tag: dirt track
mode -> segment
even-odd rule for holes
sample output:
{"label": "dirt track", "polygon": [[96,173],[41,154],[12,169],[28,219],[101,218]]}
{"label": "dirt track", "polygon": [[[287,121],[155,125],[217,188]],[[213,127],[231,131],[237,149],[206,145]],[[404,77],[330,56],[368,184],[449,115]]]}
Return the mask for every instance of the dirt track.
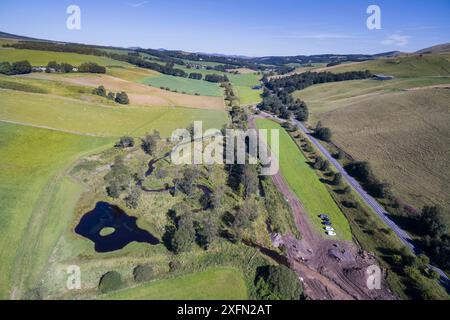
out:
{"label": "dirt track", "polygon": [[[381,299],[386,300],[395,299],[384,281],[384,274],[380,290],[370,290],[367,286],[367,267],[378,264],[374,256],[366,252],[361,251],[355,244],[351,243],[324,239],[313,230],[304,209],[299,200],[291,191],[280,172],[272,177],[274,184],[291,206],[296,225],[303,237],[300,241],[289,235],[282,235],[279,241],[287,250],[287,255],[290,266],[303,280],[305,293],[309,299],[316,300],[364,300]],[[250,117],[249,124],[251,128],[255,128],[255,117]]]}

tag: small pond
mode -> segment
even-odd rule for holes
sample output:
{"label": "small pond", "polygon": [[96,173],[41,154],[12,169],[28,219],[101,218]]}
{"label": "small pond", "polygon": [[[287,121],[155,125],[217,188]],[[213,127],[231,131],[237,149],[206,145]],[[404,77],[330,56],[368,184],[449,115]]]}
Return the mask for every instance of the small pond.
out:
{"label": "small pond", "polygon": [[98,202],[93,210],[84,215],[75,229],[76,233],[94,242],[96,252],[110,252],[122,249],[131,242],[139,242],[154,245],[158,244],[159,240],[147,231],[139,228],[136,223],[137,218],[129,216],[120,208],[105,202]]}

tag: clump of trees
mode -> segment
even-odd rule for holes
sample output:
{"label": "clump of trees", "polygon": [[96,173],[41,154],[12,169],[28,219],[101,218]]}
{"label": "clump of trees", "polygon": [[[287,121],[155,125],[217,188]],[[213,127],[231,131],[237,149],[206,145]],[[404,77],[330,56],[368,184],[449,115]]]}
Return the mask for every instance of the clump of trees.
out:
{"label": "clump of trees", "polygon": [[113,99],[116,103],[124,105],[128,105],[130,103],[129,98],[126,92],[123,91],[116,94],[112,92],[106,93],[107,92],[104,86],[100,84],[100,86],[94,89],[93,89],[92,93],[101,97],[108,98],[106,99],[113,101]]}
{"label": "clump of trees", "polygon": [[190,79],[201,80],[202,80],[203,76],[201,73],[190,73],[189,76]]}
{"label": "clump of trees", "polygon": [[141,149],[147,154],[152,156],[156,152],[158,144],[158,141],[161,139],[160,134],[157,130],[154,130],[152,134],[147,134],[142,140]]}
{"label": "clump of trees", "polygon": [[117,93],[114,101],[119,104],[126,105],[128,105],[130,103],[129,98],[126,92],[122,91],[122,92]]}
{"label": "clump of trees", "polygon": [[391,194],[391,187],[389,183],[379,181],[374,175],[369,163],[364,161],[354,161],[345,167],[345,168],[348,173],[360,181],[368,192],[374,196],[380,198],[388,198]]}
{"label": "clump of trees", "polygon": [[309,112],[307,104],[303,101],[299,99],[294,99],[291,95],[286,93],[282,91],[272,91],[266,87],[263,94],[263,101],[257,106],[261,110],[270,112],[284,119],[289,119],[293,116],[299,121],[303,122],[308,120],[309,116]]}
{"label": "clump of trees", "polygon": [[295,272],[283,265],[277,266],[268,266],[257,276],[256,283],[256,288],[259,298],[263,300],[300,300],[303,290],[302,286]]}
{"label": "clump of trees", "polygon": [[109,173],[105,176],[106,188],[108,195],[113,198],[118,198],[123,191],[128,189],[132,180],[132,174],[129,168],[125,164],[122,157],[118,156],[115,159],[111,169]]}
{"label": "clump of trees", "polygon": [[186,252],[192,249],[192,247],[195,242],[196,231],[195,231],[193,218],[190,213],[184,213],[180,218],[178,222],[177,227],[172,239],[172,246],[176,253]]}
{"label": "clump of trees", "polygon": [[330,142],[332,137],[332,133],[331,129],[326,127],[318,126],[315,131],[314,134],[318,139],[328,142]]}
{"label": "clump of trees", "polygon": [[134,147],[135,143],[135,141],[133,137],[125,136],[123,138],[122,136],[118,142],[117,142],[115,146],[118,148],[129,148]]}
{"label": "clump of trees", "polygon": [[53,71],[58,72],[68,73],[72,72],[74,68],[71,64],[63,62],[64,63],[59,64],[55,61],[50,61],[47,65],[45,72],[49,73]]}
{"label": "clump of trees", "polygon": [[19,61],[11,63],[9,62],[1,62],[0,65],[0,72],[1,74],[10,75],[14,75],[27,74],[32,72],[32,67],[28,60],[22,60],[24,61]]}
{"label": "clump of trees", "polygon": [[425,235],[423,243],[424,248],[428,254],[429,254],[433,261],[446,270],[450,270],[450,239],[449,228],[446,222],[445,215],[442,208],[437,206],[425,206],[418,218],[418,224],[421,228],[422,233]]}
{"label": "clump of trees", "polygon": [[81,64],[78,69],[79,69],[79,72],[86,73],[90,73],[105,74],[106,72],[106,68],[97,64],[98,63],[91,62],[87,62],[82,64]]}
{"label": "clump of trees", "polygon": [[226,75],[213,74],[209,74],[207,75],[206,75],[204,80],[210,82],[216,83],[227,82],[229,81]]}

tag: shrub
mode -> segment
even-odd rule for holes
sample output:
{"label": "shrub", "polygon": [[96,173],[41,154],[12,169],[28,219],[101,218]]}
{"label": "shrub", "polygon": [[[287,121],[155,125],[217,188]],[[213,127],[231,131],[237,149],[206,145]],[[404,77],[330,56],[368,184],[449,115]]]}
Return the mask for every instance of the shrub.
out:
{"label": "shrub", "polygon": [[105,273],[101,278],[98,286],[101,293],[106,293],[114,291],[120,289],[122,285],[122,281],[121,276],[118,272],[114,271],[110,271],[110,272]]}
{"label": "shrub", "polygon": [[134,268],[133,273],[134,280],[137,282],[146,282],[152,280],[154,276],[154,271],[152,266],[148,265],[139,265]]}
{"label": "shrub", "polygon": [[93,90],[93,94],[103,97],[106,97],[106,91],[104,86],[102,85],[100,85],[100,86],[96,88]]}
{"label": "shrub", "polygon": [[285,266],[281,265],[277,266],[267,266],[267,275],[260,275],[257,281],[257,291],[260,298],[266,300],[299,300],[302,293],[302,287],[299,281],[297,274]]}
{"label": "shrub", "polygon": [[315,136],[320,139],[324,141],[329,142],[331,141],[332,133],[330,129],[325,127],[320,127],[322,128],[317,129],[315,133]]}
{"label": "shrub", "polygon": [[127,136],[123,136],[125,137],[121,137],[119,141],[116,145],[116,147],[121,148],[127,148],[134,147],[135,143],[134,138]]}
{"label": "shrub", "polygon": [[115,102],[116,102],[123,105],[127,105],[129,104],[129,100],[128,96],[126,92],[121,92],[116,94]]}

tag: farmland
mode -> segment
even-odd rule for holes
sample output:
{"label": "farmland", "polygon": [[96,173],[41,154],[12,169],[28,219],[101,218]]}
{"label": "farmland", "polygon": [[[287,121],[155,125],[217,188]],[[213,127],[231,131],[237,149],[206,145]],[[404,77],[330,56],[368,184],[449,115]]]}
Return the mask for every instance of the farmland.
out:
{"label": "farmland", "polygon": [[172,76],[166,75],[161,75],[157,76],[149,77],[143,79],[138,82],[150,85],[157,88],[163,87],[172,90],[176,90],[181,93],[182,92],[190,94],[198,94],[204,96],[212,96],[221,97],[223,94],[221,89],[218,84],[212,83],[206,81]]}
{"label": "farmland", "polygon": [[[103,85],[109,91],[121,91],[125,90],[129,96],[131,105],[140,106],[163,107],[163,106],[178,107],[224,111],[224,103],[222,97],[212,97],[188,95],[164,90],[146,85],[107,75],[75,74],[48,74],[40,73],[26,76],[26,78],[49,80],[61,83],[65,86],[79,86],[94,88]],[[125,78],[138,76],[141,72],[131,71],[117,71],[121,69],[113,69],[116,75],[125,77]],[[88,98],[92,99],[92,95]]]}
{"label": "farmland", "polygon": [[70,181],[62,179],[60,172],[69,164],[82,154],[96,149],[109,143],[109,139],[85,137],[47,130],[13,125],[0,122],[0,155],[2,159],[0,174],[0,196],[2,200],[0,204],[0,210],[2,214],[0,222],[1,263],[0,284],[0,297],[4,299],[9,298],[12,282],[17,280],[24,281],[31,275],[29,271],[34,275],[41,271],[42,263],[46,261],[63,229],[67,227],[65,222],[73,207],[75,196],[79,192]]}
{"label": "farmland", "polygon": [[227,75],[231,82],[241,105],[248,105],[258,103],[261,101],[261,96],[262,90],[255,90],[251,88],[260,85],[260,78],[262,77],[253,73],[247,73],[243,74],[235,75],[233,74]]}
{"label": "farmland", "polygon": [[298,197],[301,202],[304,206],[310,220],[315,227],[317,231],[323,234],[321,221],[318,215],[323,214],[327,214],[331,219],[340,239],[351,241],[352,237],[349,225],[346,219],[330,195],[326,187],[320,180],[315,171],[311,168],[306,159],[296,144],[282,127],[270,120],[262,119],[258,119],[256,122],[258,129],[278,129],[280,132],[280,152],[279,156],[281,172],[291,189]]}
{"label": "farmland", "polygon": [[239,270],[222,268],[215,268],[205,271],[186,275],[174,278],[156,281],[137,287],[116,292],[100,298],[116,300],[217,300],[246,300],[248,297],[247,290],[243,276]]}
{"label": "farmland", "polygon": [[0,90],[0,98],[2,102],[0,109],[0,119],[18,123],[55,129],[75,133],[99,136],[118,137],[126,134],[134,136],[141,136],[154,129],[160,131],[162,135],[166,137],[170,135],[174,129],[187,127],[196,120],[204,122],[204,128],[221,128],[226,121],[226,114],[222,112],[207,110],[184,108],[156,107],[149,108],[141,107],[129,107],[123,108],[67,98],[14,91]]}
{"label": "farmland", "polygon": [[6,61],[13,62],[23,60],[28,60],[33,66],[46,66],[51,61],[55,61],[59,63],[64,62],[77,66],[86,62],[94,62],[103,66],[129,66],[129,64],[124,62],[118,61],[105,57],[86,55],[74,53],[59,52],[28,50],[23,49],[19,50],[7,48],[7,49],[0,49],[0,61]]}

